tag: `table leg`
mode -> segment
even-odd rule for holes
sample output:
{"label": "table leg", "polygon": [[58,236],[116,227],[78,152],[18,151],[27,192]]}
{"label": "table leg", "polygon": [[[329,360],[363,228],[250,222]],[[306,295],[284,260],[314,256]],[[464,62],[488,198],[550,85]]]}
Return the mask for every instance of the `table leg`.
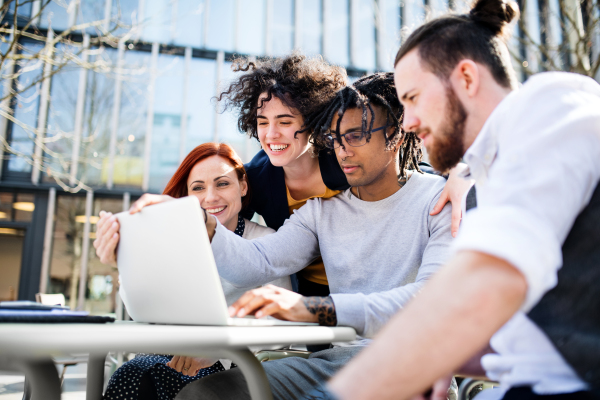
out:
{"label": "table leg", "polygon": [[238,365],[247,381],[251,398],[253,400],[272,400],[273,398],[269,383],[265,372],[262,366],[249,349],[242,349],[240,350],[229,350],[228,353],[230,353],[229,358]]}
{"label": "table leg", "polygon": [[60,381],[56,367],[53,361],[49,357],[48,359],[22,360],[20,362],[25,373],[31,390],[31,400],[61,400],[61,388]]}
{"label": "table leg", "polygon": [[102,400],[104,380],[104,369],[106,357],[106,354],[101,355],[95,354],[90,354],[88,359],[87,372],[86,400]]}

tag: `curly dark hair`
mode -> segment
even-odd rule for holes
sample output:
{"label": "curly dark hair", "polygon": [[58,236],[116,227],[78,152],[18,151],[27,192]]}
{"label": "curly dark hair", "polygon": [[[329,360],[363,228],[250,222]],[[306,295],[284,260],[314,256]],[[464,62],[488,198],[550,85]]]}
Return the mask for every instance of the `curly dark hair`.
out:
{"label": "curly dark hair", "polygon": [[[232,109],[239,113],[238,122],[239,130],[258,140],[257,127],[257,110],[274,96],[280,99],[285,105],[296,110],[301,114],[305,121],[317,112],[335,96],[336,92],[348,84],[346,69],[342,67],[331,65],[326,62],[320,57],[309,58],[297,53],[281,58],[275,58],[253,61],[245,57],[236,58],[233,62],[232,68],[235,72],[242,71],[248,71],[232,82],[227,89],[217,96],[218,101],[223,103],[223,110]],[[259,96],[264,93],[268,95],[259,103]]]}
{"label": "curly dark hair", "polygon": [[[420,172],[419,163],[422,158],[421,141],[414,132],[405,132],[402,127],[403,108],[398,99],[395,87],[393,73],[377,73],[360,78],[352,85],[340,90],[337,94],[321,113],[313,115],[306,123],[306,129],[311,132],[309,140],[320,150],[325,148],[325,135],[329,133],[333,119],[336,114],[339,116],[334,134],[341,143],[340,128],[342,117],[347,109],[356,108],[362,109],[362,128],[364,132],[368,132],[366,141],[370,141],[375,117],[375,113],[372,105],[378,106],[386,112],[386,124],[395,128],[391,135],[386,135],[384,131],[386,150],[393,150],[402,139],[399,155],[400,173],[399,178],[406,178],[407,168]],[[370,113],[371,119],[367,121]]]}

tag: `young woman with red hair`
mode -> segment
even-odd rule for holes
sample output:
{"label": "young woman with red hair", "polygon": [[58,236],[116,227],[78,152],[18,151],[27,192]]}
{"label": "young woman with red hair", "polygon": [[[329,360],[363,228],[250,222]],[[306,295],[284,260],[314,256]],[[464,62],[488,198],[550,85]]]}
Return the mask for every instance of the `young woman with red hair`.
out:
{"label": "young woman with red hair", "polygon": [[[240,158],[229,145],[221,143],[205,143],[193,149],[183,161],[167,185],[162,195],[147,195],[153,200],[150,204],[187,196],[195,196],[199,199],[201,207],[208,213],[214,215],[226,228],[247,239],[257,238],[274,232],[273,229],[259,225],[242,217],[239,212],[250,202],[250,191],[245,170]],[[126,399],[172,399],[187,384],[202,377],[225,369],[230,362],[222,360],[175,356],[139,354],[132,360],[126,363],[112,375],[103,399],[123,399],[122,394],[128,392]],[[114,248],[119,239],[118,224],[109,213],[101,212],[101,219],[98,223],[98,238],[116,223],[116,231],[108,243],[98,239],[94,242],[100,261],[114,263]],[[221,282],[227,303],[231,304],[252,287],[238,288],[221,278]],[[290,278],[286,277],[270,283],[291,290]],[[139,208],[132,208],[131,213],[138,212]],[[106,254],[113,254],[107,261]]]}
{"label": "young woman with red hair", "polygon": [[[233,231],[239,220],[242,224],[244,219],[238,216],[240,210],[248,205],[250,196],[246,173],[243,163],[230,145],[222,143],[205,143],[193,149],[183,161],[164,189],[163,194],[174,198],[179,198],[191,195],[197,196],[201,203],[201,207],[211,214],[215,215],[224,226]],[[216,178],[213,182],[207,182],[203,180],[206,175],[214,175],[217,170],[225,174]],[[263,228],[253,222],[252,226]]]}

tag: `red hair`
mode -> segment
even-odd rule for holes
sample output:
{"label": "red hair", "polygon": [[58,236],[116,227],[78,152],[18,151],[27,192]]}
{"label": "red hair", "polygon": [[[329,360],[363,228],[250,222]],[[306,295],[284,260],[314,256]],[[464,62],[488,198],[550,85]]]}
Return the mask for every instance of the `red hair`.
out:
{"label": "red hair", "polygon": [[[235,170],[239,181],[246,180],[246,171],[240,158],[232,147],[224,143],[219,143],[210,142],[199,145],[195,148],[186,156],[166,186],[164,190],[163,194],[178,198],[184,197],[188,195],[187,180],[192,169],[196,164],[205,159],[212,156],[218,156],[226,160]],[[250,200],[250,188],[248,184],[247,194],[242,197],[242,208],[246,207]]]}

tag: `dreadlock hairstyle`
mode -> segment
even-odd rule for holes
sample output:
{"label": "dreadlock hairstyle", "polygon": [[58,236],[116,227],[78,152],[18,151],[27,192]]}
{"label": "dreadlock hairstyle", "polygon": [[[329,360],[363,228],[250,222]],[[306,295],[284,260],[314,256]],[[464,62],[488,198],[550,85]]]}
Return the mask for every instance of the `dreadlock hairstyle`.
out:
{"label": "dreadlock hairstyle", "polygon": [[[238,129],[252,137],[258,140],[257,127],[257,111],[274,96],[281,100],[285,105],[298,111],[305,120],[321,108],[334,97],[336,92],[348,84],[346,69],[328,64],[321,57],[309,58],[296,52],[283,58],[276,58],[254,61],[243,57],[235,59],[232,66],[234,72],[247,72],[229,84],[228,88],[217,96],[217,100],[223,104],[223,110],[232,109],[238,113]],[[259,103],[259,98],[263,92],[267,94]]]}
{"label": "dreadlock hairstyle", "polygon": [[386,124],[395,128],[389,136],[384,131],[386,150],[393,150],[401,141],[399,156],[400,174],[399,178],[406,178],[406,171],[409,169],[421,172],[418,164],[422,157],[422,152],[420,144],[420,140],[414,132],[404,132],[401,125],[403,113],[403,108],[398,99],[395,86],[393,73],[376,73],[359,79],[355,83],[340,90],[323,111],[312,116],[306,123],[306,129],[311,132],[309,140],[319,149],[325,148],[325,135],[329,133],[334,116],[338,115],[337,125],[334,133],[341,144],[340,127],[341,121],[346,110],[354,108],[362,109],[362,130],[367,133],[367,143],[371,138],[375,114],[373,106],[377,106],[386,113]]}

